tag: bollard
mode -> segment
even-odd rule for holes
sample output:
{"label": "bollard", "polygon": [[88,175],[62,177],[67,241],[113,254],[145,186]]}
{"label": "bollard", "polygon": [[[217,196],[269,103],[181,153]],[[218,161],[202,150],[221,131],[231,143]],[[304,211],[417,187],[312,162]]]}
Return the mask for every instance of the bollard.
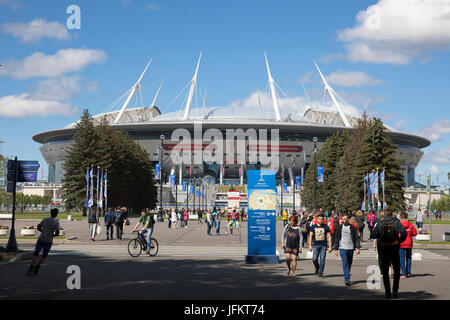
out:
{"label": "bollard", "polygon": [[414,253],[412,256],[412,261],[420,261],[424,260],[422,258],[422,254],[420,253]]}
{"label": "bollard", "polygon": [[68,215],[67,218],[68,221],[71,221],[72,219],[71,215]]}

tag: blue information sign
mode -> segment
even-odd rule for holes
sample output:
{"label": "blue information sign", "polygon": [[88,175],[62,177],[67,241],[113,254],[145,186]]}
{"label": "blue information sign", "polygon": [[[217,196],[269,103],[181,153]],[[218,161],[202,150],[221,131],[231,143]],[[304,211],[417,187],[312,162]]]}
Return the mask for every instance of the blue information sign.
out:
{"label": "blue information sign", "polygon": [[246,263],[279,263],[279,258],[276,254],[276,207],[277,199],[275,171],[269,170],[248,170],[248,227],[248,254],[245,258]]}
{"label": "blue information sign", "polygon": [[317,178],[319,183],[323,183],[324,181],[324,167],[322,166],[318,166],[317,169]]}
{"label": "blue information sign", "polygon": [[[40,167],[38,161],[17,161],[18,174],[17,175],[17,182],[37,182],[37,172]],[[7,175],[7,181],[14,181],[14,160],[8,160],[7,167],[8,170]]]}

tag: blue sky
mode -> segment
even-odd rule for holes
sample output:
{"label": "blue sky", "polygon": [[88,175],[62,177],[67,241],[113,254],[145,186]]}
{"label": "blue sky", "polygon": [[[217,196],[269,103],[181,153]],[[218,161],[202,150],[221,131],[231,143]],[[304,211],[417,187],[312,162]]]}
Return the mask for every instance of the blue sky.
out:
{"label": "blue sky", "polygon": [[[0,0],[0,65],[0,116],[0,140],[5,140],[2,153],[24,159],[40,160],[46,178],[47,166],[39,151],[39,144],[32,141],[32,134],[62,127],[79,119],[83,108],[97,115],[132,86],[152,56],[152,64],[142,83],[143,104],[150,105],[161,81],[165,81],[156,104],[165,112],[179,110],[182,99],[167,107],[192,77],[201,49],[203,53],[197,86],[203,91],[207,88],[207,106],[224,106],[247,99],[258,90],[264,90],[267,84],[264,50],[268,56],[273,77],[290,98],[304,99],[302,80],[314,100],[322,100],[323,86],[312,62],[314,57],[333,88],[348,102],[360,110],[381,118],[387,125],[402,131],[420,134],[432,140],[417,170],[417,180],[431,173],[433,182],[445,185],[450,167],[449,73],[450,69],[450,0],[415,2],[404,0],[338,1],[172,1],[122,0],[68,1],[60,0],[46,1]],[[81,29],[69,30],[66,22],[70,15],[65,12],[70,5],[78,5],[81,11]]]}

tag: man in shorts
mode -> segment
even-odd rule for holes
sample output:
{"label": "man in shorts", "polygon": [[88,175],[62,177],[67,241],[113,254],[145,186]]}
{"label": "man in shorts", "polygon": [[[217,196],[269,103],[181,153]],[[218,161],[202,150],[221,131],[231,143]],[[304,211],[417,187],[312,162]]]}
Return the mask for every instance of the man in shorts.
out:
{"label": "man in shorts", "polygon": [[[31,264],[27,272],[27,275],[35,275],[38,273],[40,266],[46,259],[51,248],[54,236],[59,236],[59,222],[56,218],[58,214],[58,209],[55,208],[51,210],[51,217],[45,218],[38,224],[37,228],[41,233],[37,241]],[[43,250],[42,255],[38,262],[38,257],[41,250]]]}

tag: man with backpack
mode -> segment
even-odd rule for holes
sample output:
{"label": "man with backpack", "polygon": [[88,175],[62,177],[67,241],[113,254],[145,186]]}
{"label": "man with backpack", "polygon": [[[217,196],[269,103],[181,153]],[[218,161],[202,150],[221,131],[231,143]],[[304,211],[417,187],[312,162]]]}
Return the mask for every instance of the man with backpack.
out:
{"label": "man with backpack", "polygon": [[124,225],[125,220],[124,213],[121,209],[122,208],[118,207],[114,214],[114,222],[116,229],[116,236],[118,240],[122,240]]}
{"label": "man with backpack", "polygon": [[[380,261],[381,272],[383,276],[383,281],[385,289],[385,298],[389,299],[393,297],[396,298],[398,297],[400,274],[400,261],[399,254],[400,244],[406,240],[407,233],[404,227],[400,221],[393,217],[393,210],[389,208],[384,209],[385,218],[379,222],[376,223],[371,233],[370,238],[373,239],[377,239],[377,248]],[[391,292],[389,273],[389,268],[392,263],[394,274],[394,281],[392,291],[392,295]]]}
{"label": "man with backpack", "polygon": [[105,215],[104,220],[106,231],[106,239],[109,240],[109,239],[113,240],[113,229],[114,219],[114,215],[111,208],[108,208],[108,210],[106,214]]}

